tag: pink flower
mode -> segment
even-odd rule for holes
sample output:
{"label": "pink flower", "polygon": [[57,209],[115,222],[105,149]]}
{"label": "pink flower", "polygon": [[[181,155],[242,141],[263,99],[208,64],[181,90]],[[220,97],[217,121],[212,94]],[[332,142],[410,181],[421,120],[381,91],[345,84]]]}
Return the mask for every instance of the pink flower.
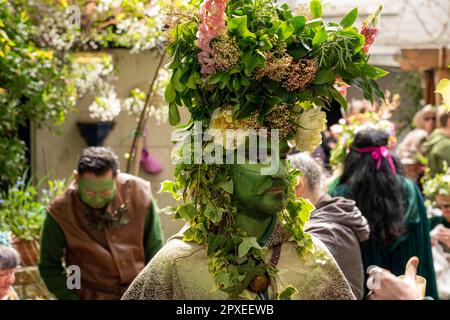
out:
{"label": "pink flower", "polygon": [[225,20],[226,16],[225,12],[226,6],[229,0],[204,0],[200,6],[198,13],[199,16],[202,21],[199,26],[197,33],[197,47],[201,49],[201,51],[198,55],[198,59],[201,66],[201,71],[202,75],[214,74],[215,70],[214,58],[212,56],[212,50],[209,43],[222,32],[226,30]]}
{"label": "pink flower", "polygon": [[344,82],[341,77],[337,77],[335,81],[334,87],[341,95],[346,96],[347,92],[347,89],[351,86]]}
{"label": "pink flower", "polygon": [[364,52],[367,54],[369,51],[370,47],[374,42],[376,36],[378,32],[378,30],[376,26],[380,17],[382,8],[381,4],[377,9],[377,11],[369,16],[363,23],[363,25],[362,29],[360,33],[365,36],[365,42],[363,48]]}

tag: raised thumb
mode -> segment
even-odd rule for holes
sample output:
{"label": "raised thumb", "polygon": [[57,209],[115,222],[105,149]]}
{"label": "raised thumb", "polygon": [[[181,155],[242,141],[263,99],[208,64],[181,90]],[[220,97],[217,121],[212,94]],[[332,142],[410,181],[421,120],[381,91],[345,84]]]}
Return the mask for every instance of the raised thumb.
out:
{"label": "raised thumb", "polygon": [[405,276],[406,278],[415,282],[416,277],[417,273],[417,269],[419,262],[419,261],[418,257],[415,256],[410,258],[406,265],[405,272]]}

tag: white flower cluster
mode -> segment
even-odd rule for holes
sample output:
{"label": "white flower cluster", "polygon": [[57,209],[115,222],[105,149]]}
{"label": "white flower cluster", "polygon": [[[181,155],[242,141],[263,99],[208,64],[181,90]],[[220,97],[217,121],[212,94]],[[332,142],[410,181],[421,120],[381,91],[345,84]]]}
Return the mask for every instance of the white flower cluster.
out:
{"label": "white flower cluster", "polygon": [[117,25],[117,33],[122,35],[118,39],[118,44],[130,48],[130,53],[135,53],[151,49],[157,46],[157,42],[161,43],[166,40],[161,31],[163,24],[160,16],[152,20],[155,26],[147,24],[135,17],[131,17],[120,21]]}
{"label": "white flower cluster", "polygon": [[47,10],[47,14],[44,14],[38,26],[37,33],[43,46],[52,48],[58,51],[68,51],[73,47],[76,40],[80,38],[81,34],[79,26],[74,25],[72,26],[67,23],[70,21],[70,12],[52,10],[51,12]]}
{"label": "white flower cluster", "polygon": [[[168,106],[163,99],[164,95],[164,91],[167,84],[169,80],[169,74],[167,70],[163,68],[159,70],[158,76],[155,83],[154,88],[155,91],[148,110],[148,117],[152,117],[156,119],[158,125],[167,122],[168,118]],[[146,97],[144,92],[138,88],[131,90],[131,96],[123,100],[122,104],[122,108],[128,111],[129,114],[134,116],[139,117],[144,107]]]}
{"label": "white flower cluster", "polygon": [[72,63],[72,75],[74,83],[77,89],[78,95],[81,97],[87,93],[91,93],[97,89],[105,79],[111,76],[114,69],[112,56],[108,55],[96,56],[86,55],[77,56]]}
{"label": "white flower cluster", "polygon": [[96,10],[101,13],[109,11],[112,9],[119,7],[120,7],[123,1],[121,0],[98,0],[96,6]]}
{"label": "white flower cluster", "polygon": [[117,94],[113,86],[107,84],[104,90],[104,94],[94,99],[93,103],[89,106],[90,116],[93,119],[97,119],[101,121],[111,121],[117,116],[118,116],[121,111],[121,102],[117,95]]}

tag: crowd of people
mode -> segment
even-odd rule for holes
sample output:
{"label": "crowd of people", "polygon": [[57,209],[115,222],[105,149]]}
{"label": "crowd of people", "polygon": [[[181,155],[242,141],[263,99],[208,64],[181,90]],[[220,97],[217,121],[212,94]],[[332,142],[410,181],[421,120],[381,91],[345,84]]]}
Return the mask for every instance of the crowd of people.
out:
{"label": "crowd of people", "polygon": [[[450,299],[450,189],[450,177],[447,165],[450,161],[450,115],[428,105],[418,112],[414,120],[415,128],[405,136],[395,150],[389,148],[390,133],[377,127],[376,123],[367,124],[357,131],[340,169],[330,173],[323,162],[306,153],[285,150],[291,166],[303,172],[295,188],[295,195],[308,200],[314,206],[304,230],[323,243],[343,275],[333,284],[345,282],[348,286],[347,294],[343,291],[337,296],[309,296],[316,298],[342,298],[371,299]],[[180,235],[173,236],[165,246],[157,205],[151,194],[149,183],[140,178],[119,172],[117,158],[110,148],[92,147],[84,150],[79,159],[74,182],[48,206],[42,233],[39,268],[41,276],[48,288],[57,299],[121,299],[157,298],[164,299],[200,297],[205,293],[197,288],[179,289],[177,293],[172,292],[174,287],[188,287],[203,256],[197,257],[198,247],[179,247]],[[0,247],[0,299],[18,299],[13,287],[14,270],[20,263],[20,257],[12,247],[4,244]],[[275,209],[263,206],[270,203],[245,194],[245,181],[240,201],[248,208],[262,212],[267,211],[267,228],[278,228],[271,217]],[[74,264],[80,268],[81,286],[68,287],[66,267]],[[427,282],[424,294],[417,280],[419,276]],[[190,258],[184,260],[179,256],[187,252]],[[290,266],[290,272],[295,273],[298,267]],[[243,172],[239,171],[236,179],[242,179]],[[199,273],[198,281],[202,282],[203,273]],[[284,178],[279,171],[278,178]]]}

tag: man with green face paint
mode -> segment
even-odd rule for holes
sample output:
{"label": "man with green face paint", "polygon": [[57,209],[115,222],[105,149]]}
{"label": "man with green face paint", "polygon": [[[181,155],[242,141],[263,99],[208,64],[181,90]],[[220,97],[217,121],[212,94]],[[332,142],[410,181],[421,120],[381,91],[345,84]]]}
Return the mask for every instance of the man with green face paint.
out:
{"label": "man with green face paint", "polygon": [[[236,211],[233,217],[233,225],[244,232],[247,238],[256,240],[255,246],[267,249],[266,262],[283,271],[277,276],[277,280],[267,280],[264,275],[254,277],[249,286],[232,299],[275,299],[279,297],[276,293],[287,289],[288,285],[292,285],[297,292],[293,294],[292,299],[355,299],[341,271],[323,244],[316,239],[312,239],[315,254],[307,254],[299,258],[297,245],[290,240],[291,236],[281,224],[281,212],[285,211],[289,199],[288,194],[292,188],[289,178],[289,167],[285,157],[291,149],[285,140],[279,144],[269,145],[268,157],[259,156],[266,153],[266,148],[256,147],[258,154],[257,159],[252,159],[247,155],[252,152],[246,146],[245,159],[234,156],[234,164],[222,164],[228,172],[233,184],[232,201]],[[211,250],[208,245],[197,244],[195,239],[188,242],[185,237],[190,225],[186,225],[179,233],[171,238],[133,282],[122,298],[127,299],[172,299],[219,300],[229,298],[225,292],[218,289],[208,267],[208,256]],[[270,176],[261,173],[270,166],[278,169]],[[323,258],[321,265],[316,262]],[[213,227],[209,232],[216,233]],[[265,164],[267,157],[271,159]]]}
{"label": "man with green face paint", "polygon": [[[130,175],[119,173],[117,158],[110,149],[101,147],[92,147],[84,150],[80,156],[74,182],[48,206],[41,238],[41,253],[39,267],[40,273],[49,290],[59,299],[119,299],[130,283],[163,245],[163,236],[157,206],[151,195],[150,184],[142,179]],[[64,260],[66,268],[72,268],[74,274],[66,275],[61,261]]]}

